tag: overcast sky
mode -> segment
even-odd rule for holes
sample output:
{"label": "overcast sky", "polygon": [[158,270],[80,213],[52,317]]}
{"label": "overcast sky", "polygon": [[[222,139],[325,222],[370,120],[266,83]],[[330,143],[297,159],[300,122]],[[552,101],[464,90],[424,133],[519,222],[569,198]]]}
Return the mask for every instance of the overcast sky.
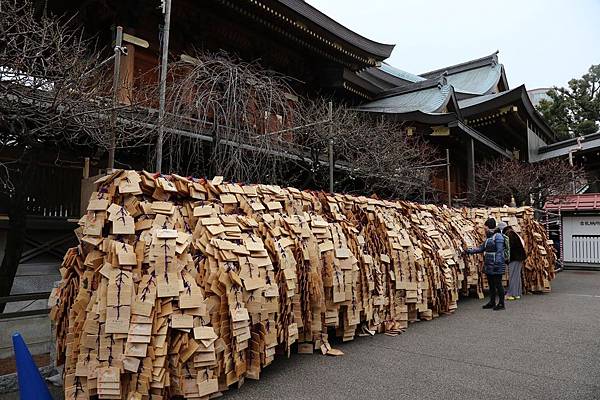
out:
{"label": "overcast sky", "polygon": [[499,1],[475,0],[306,0],[312,5],[347,27],[375,41],[397,44],[388,62],[394,66],[416,74],[488,55],[499,49],[499,61],[504,64],[510,86],[515,87],[525,82],[528,89],[557,85],[565,86],[570,78],[582,76],[592,64],[600,64],[600,0],[505,0]]}

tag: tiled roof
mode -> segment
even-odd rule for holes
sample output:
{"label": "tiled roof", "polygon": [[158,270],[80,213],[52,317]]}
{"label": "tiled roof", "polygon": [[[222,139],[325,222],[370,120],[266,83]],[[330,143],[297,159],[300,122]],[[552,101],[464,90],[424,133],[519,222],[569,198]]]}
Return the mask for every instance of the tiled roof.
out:
{"label": "tiled roof", "polygon": [[447,104],[452,93],[452,89],[450,85],[443,85],[436,82],[420,82],[408,88],[402,88],[403,90],[394,89],[388,92],[384,92],[385,97],[383,97],[358,107],[359,110],[383,113],[390,113],[399,114],[417,111],[425,113],[439,113],[443,107]]}
{"label": "tiled roof", "polygon": [[593,193],[590,194],[559,196],[549,198],[544,207],[548,211],[600,211],[600,194]]}
{"label": "tiled roof", "polygon": [[441,68],[431,71],[419,74],[420,76],[431,79],[436,77],[446,72],[449,74],[454,74],[477,68],[484,66],[494,65],[498,64],[498,50],[492,54],[487,56],[457,64]]}
{"label": "tiled roof", "polygon": [[391,44],[384,44],[369,39],[347,28],[304,1],[300,0],[278,0],[280,4],[284,5],[298,14],[311,21],[341,39],[350,43],[360,49],[375,56],[380,59],[385,59],[389,57],[395,45]]}
{"label": "tiled roof", "polygon": [[475,95],[482,95],[490,93],[498,84],[503,78],[503,66],[498,61],[498,51],[490,55],[477,59],[446,67],[420,74],[420,76],[429,79],[434,79],[443,74],[447,75],[448,83],[452,85],[456,92]]}
{"label": "tiled roof", "polygon": [[487,94],[496,87],[502,76],[502,64],[497,64],[493,66],[486,66],[478,68],[447,75],[448,84],[452,84],[457,92],[480,95]]}
{"label": "tiled roof", "polygon": [[410,87],[414,84],[431,81],[437,81],[443,76],[447,83],[453,86],[454,91],[459,94],[459,98],[487,95],[494,92],[498,86],[500,90],[507,90],[508,86],[504,73],[503,65],[498,63],[497,53],[474,60],[418,75],[394,67],[384,62],[379,66],[365,69],[356,73],[358,76],[376,86],[384,93],[394,88],[401,88]]}

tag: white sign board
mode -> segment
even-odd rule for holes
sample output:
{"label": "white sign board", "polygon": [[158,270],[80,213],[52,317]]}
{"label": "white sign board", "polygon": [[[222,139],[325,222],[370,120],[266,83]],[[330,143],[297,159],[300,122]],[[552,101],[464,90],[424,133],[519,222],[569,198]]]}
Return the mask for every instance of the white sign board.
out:
{"label": "white sign board", "polygon": [[564,262],[578,263],[587,264],[587,263],[600,264],[600,215],[574,215],[570,216],[563,216],[562,221]]}

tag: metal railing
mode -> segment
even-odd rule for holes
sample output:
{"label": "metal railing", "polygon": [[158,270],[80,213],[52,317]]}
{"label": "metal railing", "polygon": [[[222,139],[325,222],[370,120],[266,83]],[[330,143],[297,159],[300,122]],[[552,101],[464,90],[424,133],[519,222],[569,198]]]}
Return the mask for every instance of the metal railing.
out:
{"label": "metal railing", "polygon": [[[22,301],[31,301],[47,299],[49,298],[51,292],[35,292],[37,293],[21,294],[5,296],[0,297],[0,304],[4,304]],[[29,316],[44,315],[49,313],[50,309],[48,308],[41,308],[43,309],[38,309],[22,311],[0,313],[0,321],[15,318]]]}

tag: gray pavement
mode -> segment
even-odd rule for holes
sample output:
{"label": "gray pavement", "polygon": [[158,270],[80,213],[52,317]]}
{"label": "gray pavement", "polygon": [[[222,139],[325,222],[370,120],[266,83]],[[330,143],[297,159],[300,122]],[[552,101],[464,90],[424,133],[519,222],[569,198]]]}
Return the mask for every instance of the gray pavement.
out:
{"label": "gray pavement", "polygon": [[[553,293],[545,295],[529,295],[517,302],[508,302],[506,311],[481,310],[482,301],[462,298],[457,312],[453,315],[411,325],[405,334],[395,337],[383,335],[358,338],[352,342],[336,345],[346,354],[341,357],[293,354],[289,359],[279,358],[264,370],[259,381],[249,381],[240,389],[232,389],[225,394],[223,400],[316,399],[442,399],[446,400],[493,399],[513,400],[520,399],[600,399],[600,272],[565,271],[559,274],[553,284]],[[18,398],[14,396],[0,395],[0,399]]]}
{"label": "gray pavement", "polygon": [[461,299],[457,313],[430,321],[412,324],[404,334],[396,337],[378,335],[335,346],[346,354],[341,357],[293,355],[288,359],[279,359],[264,370],[259,381],[249,381],[239,390],[230,390],[223,399],[356,399],[508,399],[600,399],[600,272],[565,271],[559,274],[553,284],[553,293],[545,295],[529,295],[517,302],[508,302],[506,311],[481,310],[482,300]]}

